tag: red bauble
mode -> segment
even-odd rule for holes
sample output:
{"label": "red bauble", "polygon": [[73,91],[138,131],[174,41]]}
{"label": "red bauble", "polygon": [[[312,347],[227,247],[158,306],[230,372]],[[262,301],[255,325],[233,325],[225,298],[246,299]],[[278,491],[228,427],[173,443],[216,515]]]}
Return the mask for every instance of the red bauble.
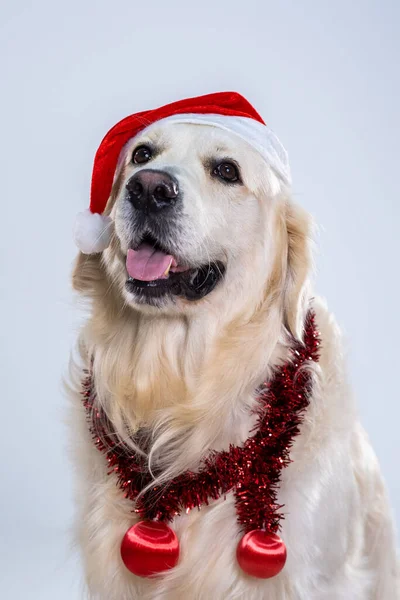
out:
{"label": "red bauble", "polygon": [[262,530],[253,530],[244,535],[237,547],[237,559],[240,566],[244,572],[254,577],[263,578],[270,578],[276,576],[283,568],[285,564],[287,554],[285,544],[278,535],[269,533]]}
{"label": "red bauble", "polygon": [[125,534],[121,544],[121,557],[127,569],[136,575],[143,577],[149,577],[172,568],[177,564],[179,557],[179,542],[175,533],[169,526],[162,522],[150,521],[140,521],[130,528]]}

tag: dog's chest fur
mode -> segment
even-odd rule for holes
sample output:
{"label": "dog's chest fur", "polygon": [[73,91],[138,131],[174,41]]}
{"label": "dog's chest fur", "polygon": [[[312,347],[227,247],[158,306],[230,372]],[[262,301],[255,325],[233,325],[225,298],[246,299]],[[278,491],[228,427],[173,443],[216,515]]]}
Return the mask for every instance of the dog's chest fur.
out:
{"label": "dog's chest fur", "polygon": [[[119,548],[124,532],[135,522],[131,502],[124,498],[113,476],[107,475],[107,465],[104,456],[93,446],[77,386],[75,409],[75,455],[80,467],[79,502],[79,534],[91,598],[101,600],[132,600],[139,598],[146,600],[210,600],[240,599],[245,600],[367,600],[392,600],[391,590],[395,584],[387,575],[379,582],[378,572],[386,569],[388,573],[393,565],[381,564],[376,548],[379,544],[391,542],[390,524],[380,522],[377,516],[385,505],[379,474],[371,451],[361,429],[356,423],[352,401],[345,383],[339,336],[324,306],[316,302],[317,320],[323,342],[313,395],[301,432],[292,449],[292,464],[284,470],[278,498],[286,514],[281,533],[288,550],[287,564],[280,575],[270,580],[260,580],[246,576],[238,567],[235,554],[240,533],[232,493],[198,510],[178,517],[172,525],[180,540],[181,560],[177,567],[156,580],[145,580],[134,576],[125,569],[120,559]],[[242,409],[252,403],[250,396],[237,399],[238,410],[227,416],[227,427],[222,427],[216,446],[224,447],[230,443],[239,443],[245,439],[253,423]],[[179,360],[180,366],[169,382],[161,381],[158,387],[152,387],[155,409],[167,382],[168,394],[182,375],[184,361]],[[138,396],[149,392],[148,381],[142,380],[136,392]]]}

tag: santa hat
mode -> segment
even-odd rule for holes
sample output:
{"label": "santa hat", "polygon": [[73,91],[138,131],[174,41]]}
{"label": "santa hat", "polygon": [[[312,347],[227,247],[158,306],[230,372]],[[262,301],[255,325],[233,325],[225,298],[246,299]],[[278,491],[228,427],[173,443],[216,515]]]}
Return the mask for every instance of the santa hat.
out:
{"label": "santa hat", "polygon": [[281,181],[286,185],[290,186],[290,172],[287,153],[275,135],[265,124],[262,118],[247,100],[237,92],[221,92],[179,101],[151,110],[133,114],[118,122],[104,137],[95,155],[92,178],[90,204],[89,209],[78,215],[75,228],[75,240],[79,249],[86,254],[101,252],[109,245],[112,229],[112,218],[103,214],[110,194],[120,153],[124,145],[141,131],[158,121],[172,121],[180,123],[202,124],[217,127],[235,134],[258,151]]}

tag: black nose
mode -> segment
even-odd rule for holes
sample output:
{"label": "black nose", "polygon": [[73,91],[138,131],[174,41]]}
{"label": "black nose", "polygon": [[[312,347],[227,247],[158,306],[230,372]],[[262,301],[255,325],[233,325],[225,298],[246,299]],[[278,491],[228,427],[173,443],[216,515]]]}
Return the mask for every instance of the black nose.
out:
{"label": "black nose", "polygon": [[157,212],[163,209],[174,205],[178,197],[179,191],[178,183],[172,176],[165,172],[151,169],[144,169],[131,177],[126,186],[129,199],[135,208],[148,214],[153,212]]}

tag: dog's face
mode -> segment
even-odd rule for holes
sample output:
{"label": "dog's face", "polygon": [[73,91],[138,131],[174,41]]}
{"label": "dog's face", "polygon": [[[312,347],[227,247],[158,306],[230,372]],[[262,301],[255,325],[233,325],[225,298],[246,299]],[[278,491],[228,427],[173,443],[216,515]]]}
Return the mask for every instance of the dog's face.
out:
{"label": "dog's face", "polygon": [[115,221],[115,234],[111,247],[104,252],[106,267],[126,302],[142,310],[182,312],[204,301],[210,302],[225,292],[237,295],[255,293],[264,285],[272,259],[274,240],[273,206],[280,189],[279,180],[266,163],[248,144],[233,134],[210,126],[160,122],[146,129],[127,144],[121,154],[112,192],[107,210]]}

